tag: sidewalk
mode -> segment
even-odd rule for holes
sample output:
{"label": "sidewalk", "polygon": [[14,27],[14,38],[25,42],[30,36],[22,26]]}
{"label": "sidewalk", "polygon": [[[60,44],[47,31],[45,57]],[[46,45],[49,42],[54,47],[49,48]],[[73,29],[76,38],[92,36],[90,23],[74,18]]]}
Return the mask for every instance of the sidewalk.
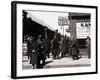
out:
{"label": "sidewalk", "polygon": [[50,59],[46,60],[46,62],[48,62],[52,61],[52,62],[47,64],[45,67],[46,68],[55,68],[68,67],[79,67],[90,66],[90,59],[89,59],[86,57],[81,58],[78,60],[74,60],[70,57],[65,57],[63,58],[54,60]]}
{"label": "sidewalk", "polygon": [[[51,54],[50,58],[47,58],[46,60],[46,64],[44,68],[55,68],[68,67],[79,67],[90,66],[91,64],[91,59],[88,59],[88,57],[86,51],[87,50],[80,50],[80,54],[83,55],[80,57],[83,57],[77,60],[73,60],[72,57],[66,57],[59,59],[55,59],[54,61]],[[32,65],[30,64],[29,63],[29,59],[28,61],[27,57],[23,57],[23,61],[24,59],[22,66],[23,69],[32,69]]]}
{"label": "sidewalk", "polygon": [[[90,63],[91,59],[89,59],[85,56],[83,57],[78,60],[74,60],[70,57],[66,57],[59,59],[53,60],[53,58],[52,57],[47,59],[46,60],[46,64],[44,68],[55,68],[68,67],[79,67],[90,66],[91,61]],[[32,69],[32,65],[30,63],[29,65],[29,60],[24,62],[23,63],[23,69]]]}

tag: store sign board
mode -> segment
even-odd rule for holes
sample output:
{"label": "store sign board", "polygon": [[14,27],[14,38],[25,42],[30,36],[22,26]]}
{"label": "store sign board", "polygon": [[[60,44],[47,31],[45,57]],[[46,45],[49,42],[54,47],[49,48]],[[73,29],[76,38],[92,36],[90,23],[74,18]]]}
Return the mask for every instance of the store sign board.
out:
{"label": "store sign board", "polygon": [[67,17],[60,17],[62,16],[58,17],[58,25],[61,26],[65,26],[70,24],[70,22],[67,15]]}
{"label": "store sign board", "polygon": [[87,36],[90,36],[91,32],[91,26],[90,22],[78,22],[80,23],[76,23],[76,34],[77,38],[87,38]]}

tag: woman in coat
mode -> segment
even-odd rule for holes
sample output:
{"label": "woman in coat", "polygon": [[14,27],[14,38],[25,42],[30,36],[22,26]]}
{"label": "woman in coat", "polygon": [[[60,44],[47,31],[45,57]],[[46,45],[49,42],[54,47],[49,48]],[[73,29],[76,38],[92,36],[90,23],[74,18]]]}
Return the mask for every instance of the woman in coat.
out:
{"label": "woman in coat", "polygon": [[37,41],[36,41],[34,37],[32,45],[32,50],[31,57],[32,55],[31,59],[32,57],[31,61],[33,68],[33,69],[38,68],[39,64],[39,60],[38,49],[39,48],[38,45]]}

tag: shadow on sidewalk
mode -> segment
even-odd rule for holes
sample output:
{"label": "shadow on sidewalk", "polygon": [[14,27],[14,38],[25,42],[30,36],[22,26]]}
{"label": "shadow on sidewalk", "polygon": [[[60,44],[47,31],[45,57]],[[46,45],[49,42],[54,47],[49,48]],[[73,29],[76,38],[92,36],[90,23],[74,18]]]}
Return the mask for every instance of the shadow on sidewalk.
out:
{"label": "shadow on sidewalk", "polygon": [[44,67],[46,65],[54,61],[47,61],[46,60],[45,65],[41,64],[38,66],[38,69],[40,69]]}

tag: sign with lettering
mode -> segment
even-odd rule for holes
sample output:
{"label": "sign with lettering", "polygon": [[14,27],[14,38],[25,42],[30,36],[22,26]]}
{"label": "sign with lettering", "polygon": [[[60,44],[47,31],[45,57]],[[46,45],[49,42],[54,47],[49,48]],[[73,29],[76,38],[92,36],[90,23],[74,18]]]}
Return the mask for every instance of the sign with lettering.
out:
{"label": "sign with lettering", "polygon": [[70,22],[67,16],[65,17],[58,17],[58,25],[61,26],[65,26],[70,24]]}
{"label": "sign with lettering", "polygon": [[76,23],[76,34],[77,38],[88,38],[86,37],[91,35],[91,26],[90,22],[78,22],[80,23]]}

